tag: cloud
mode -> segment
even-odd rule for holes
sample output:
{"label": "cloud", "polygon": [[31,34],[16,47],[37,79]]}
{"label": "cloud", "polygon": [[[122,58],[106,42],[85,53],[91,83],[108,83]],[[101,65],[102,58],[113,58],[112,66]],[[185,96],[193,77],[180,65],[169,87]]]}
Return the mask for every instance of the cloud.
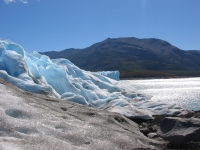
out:
{"label": "cloud", "polygon": [[28,3],[28,0],[5,0],[3,1],[7,4],[14,2],[20,2],[26,4]]}
{"label": "cloud", "polygon": [[4,0],[5,3],[8,4],[12,2],[15,2],[15,0]]}

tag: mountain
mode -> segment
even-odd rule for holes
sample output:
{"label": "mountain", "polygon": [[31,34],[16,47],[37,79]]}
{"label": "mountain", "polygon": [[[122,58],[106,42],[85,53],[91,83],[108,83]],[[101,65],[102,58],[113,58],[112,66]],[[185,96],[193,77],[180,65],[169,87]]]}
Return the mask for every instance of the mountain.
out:
{"label": "mountain", "polygon": [[82,69],[91,71],[114,70],[119,70],[121,74],[121,77],[130,77],[157,76],[174,76],[178,75],[193,76],[200,74],[200,51],[190,50],[192,51],[185,51],[178,48],[165,41],[158,39],[153,38],[145,39],[140,39],[131,37],[133,38],[109,38],[101,42],[94,44],[89,47],[82,49],[68,49],[58,52],[54,51],[41,53],[48,56],[52,59],[57,58],[66,58]]}

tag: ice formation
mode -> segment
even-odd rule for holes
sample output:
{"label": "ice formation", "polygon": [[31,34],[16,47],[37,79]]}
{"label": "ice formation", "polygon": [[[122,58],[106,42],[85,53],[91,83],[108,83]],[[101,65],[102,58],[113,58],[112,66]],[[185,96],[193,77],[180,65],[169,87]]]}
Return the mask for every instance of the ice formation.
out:
{"label": "ice formation", "polygon": [[[113,112],[117,112],[122,114],[127,117],[134,118],[140,118],[149,119],[154,114],[170,114],[183,112],[182,109],[171,104],[166,104],[159,102],[148,100],[142,95],[137,93],[135,89],[128,85],[122,84],[118,81],[117,72],[94,73],[87,71],[82,70],[66,59],[56,59],[50,60],[48,56],[42,55],[36,52],[30,54],[24,50],[21,46],[8,40],[0,40],[0,77],[5,80],[13,84],[19,88],[25,90],[32,92],[41,94],[45,94],[52,97],[59,98],[63,100],[75,102],[93,107],[95,107]],[[111,79],[103,75],[105,75],[110,77],[114,79]]]}
{"label": "ice formation", "polygon": [[102,75],[110,78],[115,80],[119,81],[119,75],[120,75],[119,71],[102,71],[100,72],[96,72],[96,74]]}

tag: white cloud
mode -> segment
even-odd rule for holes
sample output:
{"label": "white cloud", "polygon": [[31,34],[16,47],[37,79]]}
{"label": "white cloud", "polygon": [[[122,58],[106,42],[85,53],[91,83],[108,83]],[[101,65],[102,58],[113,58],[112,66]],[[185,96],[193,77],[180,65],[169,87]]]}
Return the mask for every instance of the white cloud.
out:
{"label": "white cloud", "polygon": [[28,3],[28,0],[19,0],[23,3]]}
{"label": "white cloud", "polygon": [[5,3],[8,4],[12,2],[17,2],[14,0],[4,0]]}
{"label": "white cloud", "polygon": [[28,3],[28,0],[5,0],[3,1],[7,4],[14,2],[18,2],[18,1],[23,3],[26,4]]}

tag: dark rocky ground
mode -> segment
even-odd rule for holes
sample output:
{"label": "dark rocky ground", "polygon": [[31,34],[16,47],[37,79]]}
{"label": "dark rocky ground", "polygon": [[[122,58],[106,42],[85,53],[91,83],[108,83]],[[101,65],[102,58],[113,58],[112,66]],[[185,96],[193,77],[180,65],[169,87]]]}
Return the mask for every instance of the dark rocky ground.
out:
{"label": "dark rocky ground", "polygon": [[147,121],[141,120],[131,120],[135,122],[139,125],[139,127],[140,131],[146,136],[151,139],[153,139],[159,141],[166,141],[166,143],[162,145],[156,145],[161,149],[200,149],[200,111],[194,111],[196,112],[191,111],[186,115],[168,117],[170,116],[154,116],[154,120],[145,120]]}

